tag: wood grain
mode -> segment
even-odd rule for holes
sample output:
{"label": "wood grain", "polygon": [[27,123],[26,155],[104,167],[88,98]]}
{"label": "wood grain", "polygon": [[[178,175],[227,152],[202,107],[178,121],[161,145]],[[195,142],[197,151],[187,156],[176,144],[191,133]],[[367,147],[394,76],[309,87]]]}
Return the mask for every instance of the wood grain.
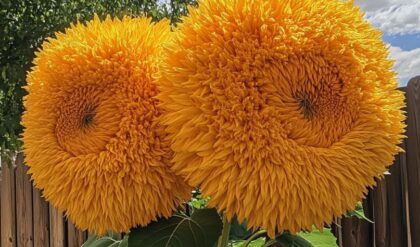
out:
{"label": "wood grain", "polygon": [[16,220],[17,242],[17,247],[33,247],[33,226],[32,203],[32,185],[29,177],[27,174],[27,168],[23,162],[23,154],[19,153],[15,162],[16,166],[15,178],[16,188],[17,193],[16,194]]}
{"label": "wood grain", "polygon": [[33,210],[34,232],[34,247],[40,246],[45,247],[49,247],[49,210],[48,203],[44,199],[41,194],[41,192],[37,189],[33,187]]}
{"label": "wood grain", "polygon": [[87,237],[87,233],[77,229],[74,224],[70,221],[68,219],[67,224],[67,233],[68,239],[67,241],[68,247],[79,247],[86,241]]}
{"label": "wood grain", "polygon": [[15,185],[14,168],[10,167],[4,161],[2,164],[1,197],[1,203],[0,201],[1,209],[1,247],[16,247],[16,239],[15,224],[16,220],[15,213]]}
{"label": "wood grain", "polygon": [[387,231],[386,246],[392,247],[393,246],[408,246],[407,231],[406,225],[407,221],[407,218],[405,210],[404,191],[404,179],[402,173],[403,168],[406,164],[405,153],[402,153],[396,157],[395,161],[393,166],[391,166],[389,172],[392,174],[386,176],[386,189],[387,199],[386,203],[387,207],[387,222],[386,220]]}
{"label": "wood grain", "polygon": [[406,142],[407,144],[406,152],[407,158],[407,169],[408,187],[409,203],[410,225],[411,229],[412,246],[420,246],[420,190],[419,192],[420,184],[420,77],[417,77],[410,80],[407,87],[407,112],[408,120],[407,135],[408,137]]}
{"label": "wood grain", "polygon": [[65,229],[64,220],[61,212],[60,212],[55,208],[50,206],[49,209],[50,230],[50,246],[55,247],[64,247],[65,245]]}
{"label": "wood grain", "polygon": [[357,218],[353,217],[351,218],[342,218],[341,220],[342,242],[341,240],[342,247],[371,247],[370,242],[367,235],[365,234],[368,230],[369,226],[367,221],[361,220]]}

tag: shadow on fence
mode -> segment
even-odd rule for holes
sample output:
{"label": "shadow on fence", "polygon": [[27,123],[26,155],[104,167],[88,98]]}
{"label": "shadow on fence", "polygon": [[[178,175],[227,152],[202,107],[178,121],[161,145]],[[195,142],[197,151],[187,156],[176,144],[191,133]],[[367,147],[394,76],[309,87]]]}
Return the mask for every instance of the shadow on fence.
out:
{"label": "shadow on fence", "polygon": [[[406,92],[408,118],[407,119],[407,138],[402,145],[406,152],[398,155],[394,164],[390,169],[391,175],[387,175],[384,180],[378,181],[377,187],[370,191],[364,202],[365,213],[367,217],[373,220],[374,224],[355,218],[347,218],[337,219],[333,229],[340,247],[420,247],[420,76],[411,80],[406,88],[401,89]],[[9,168],[3,163],[0,176],[1,226],[1,247],[75,247],[81,246],[87,236],[86,232],[80,231],[58,211],[47,203],[41,196],[40,191],[32,187],[29,177],[26,173],[27,168],[23,163],[23,156],[19,154],[13,168]]]}

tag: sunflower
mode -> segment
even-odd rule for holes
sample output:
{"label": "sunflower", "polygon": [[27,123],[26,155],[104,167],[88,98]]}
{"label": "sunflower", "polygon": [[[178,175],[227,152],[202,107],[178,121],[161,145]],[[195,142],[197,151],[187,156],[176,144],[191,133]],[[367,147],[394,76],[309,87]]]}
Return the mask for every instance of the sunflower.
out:
{"label": "sunflower", "polygon": [[363,15],[351,2],[334,0],[236,0],[210,0],[199,2],[199,7],[190,11],[190,16],[183,19],[174,41],[166,49],[166,62],[160,71],[159,95],[164,111],[161,117],[172,142],[171,146],[175,153],[173,170],[184,177],[191,186],[200,186],[204,196],[210,196],[210,206],[216,206],[229,218],[236,214],[240,221],[247,220],[250,227],[264,227],[272,238],[276,232],[310,230],[312,225],[322,228],[323,224],[331,222],[334,216],[340,216],[365,196],[368,187],[375,186],[375,177],[381,177],[398,152],[404,127],[403,94],[399,91],[387,48],[381,40],[381,33],[373,28],[364,20]]}
{"label": "sunflower", "polygon": [[102,234],[107,230],[118,232],[125,232],[135,225],[143,226],[160,217],[169,217],[180,203],[190,197],[190,189],[183,180],[172,172],[170,167],[173,154],[162,124],[158,120],[161,113],[156,97],[158,90],[153,78],[162,60],[162,44],[170,40],[169,23],[165,21],[155,24],[146,18],[137,18],[112,19],[108,17],[102,22],[96,17],[85,25],[81,24],[73,25],[63,33],[58,33],[43,44],[42,50],[36,54],[35,64],[27,78],[28,83],[27,87],[28,95],[25,99],[26,112],[23,117],[24,132],[23,137],[26,160],[35,186],[43,190],[43,196],[56,207],[64,212],[80,228]]}

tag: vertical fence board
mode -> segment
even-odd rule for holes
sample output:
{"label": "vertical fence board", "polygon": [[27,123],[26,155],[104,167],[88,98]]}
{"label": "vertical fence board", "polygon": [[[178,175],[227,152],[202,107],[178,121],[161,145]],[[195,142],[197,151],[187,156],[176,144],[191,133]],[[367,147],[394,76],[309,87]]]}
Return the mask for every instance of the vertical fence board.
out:
{"label": "vertical fence board", "polygon": [[386,176],[386,187],[387,199],[386,203],[387,207],[388,217],[386,224],[388,233],[387,234],[387,246],[393,247],[394,246],[407,246],[407,230],[405,226],[406,216],[404,211],[403,186],[403,182],[401,168],[406,159],[402,158],[405,157],[404,152],[396,157],[394,164],[390,167],[389,172],[392,174]]}
{"label": "vertical fence board", "polygon": [[0,203],[1,207],[1,247],[16,247],[16,239],[15,224],[16,220],[15,215],[15,194],[14,168],[9,168],[7,163],[3,162],[2,167],[2,182],[1,189],[2,199]]}
{"label": "vertical fence board", "polygon": [[408,110],[407,115],[408,115],[407,140],[407,147],[406,151],[407,157],[407,167],[409,202],[410,220],[412,243],[413,246],[420,246],[420,195],[419,191],[420,185],[420,77],[416,77],[409,81],[407,89],[407,106]]}
{"label": "vertical fence board", "polygon": [[387,213],[388,215],[387,207],[386,180],[382,179],[382,180],[378,181],[375,189],[373,192],[373,202],[375,206],[374,209],[374,218],[373,216],[375,231],[375,239],[376,247],[387,247],[386,243],[387,241]]}
{"label": "vertical fence board", "polygon": [[[403,233],[405,234],[404,238],[406,239],[407,243],[407,247],[412,247],[411,226],[410,218],[409,201],[408,184],[407,163],[406,154],[404,153],[399,156],[401,167],[402,196],[403,204],[402,202],[403,208],[404,220],[403,225],[404,223],[404,231]],[[403,146],[404,150],[406,150],[406,141],[404,141],[404,145]]]}
{"label": "vertical fence board", "polygon": [[34,232],[34,247],[42,246],[43,247],[49,247],[49,212],[48,203],[42,198],[41,193],[37,188],[33,188],[33,210]]}
{"label": "vertical fence board", "polygon": [[[362,234],[364,235],[363,240],[363,246],[373,246],[375,234],[375,225],[372,223],[365,220],[360,220],[359,218],[359,220],[364,222],[363,229],[364,232]],[[374,210],[373,203],[374,199],[373,190],[371,189],[366,198],[362,201],[364,213],[367,218],[371,220],[373,220],[374,216]]]}
{"label": "vertical fence board", "polygon": [[16,160],[15,182],[16,184],[16,218],[17,240],[17,247],[33,247],[33,238],[32,197],[32,185],[29,177],[27,174],[27,167],[23,163],[23,154],[19,153]]}
{"label": "vertical fence board", "polygon": [[64,247],[65,245],[65,229],[64,220],[62,214],[57,209],[53,207],[49,207],[49,211],[50,229],[50,246],[55,247]]}
{"label": "vertical fence board", "polygon": [[353,217],[351,218],[342,218],[341,221],[342,240],[339,242],[343,245],[340,247],[371,247],[369,238],[369,234],[364,234],[369,231],[369,223],[366,221]]}
{"label": "vertical fence board", "polygon": [[332,233],[336,236],[337,240],[337,245],[341,247],[343,246],[342,228],[341,219],[342,218],[336,218],[335,217],[334,222],[331,227],[332,231]]}
{"label": "vertical fence board", "polygon": [[85,242],[87,234],[85,232],[78,230],[70,220],[68,220],[67,223],[67,233],[68,237],[67,244],[68,242],[68,247],[79,247]]}

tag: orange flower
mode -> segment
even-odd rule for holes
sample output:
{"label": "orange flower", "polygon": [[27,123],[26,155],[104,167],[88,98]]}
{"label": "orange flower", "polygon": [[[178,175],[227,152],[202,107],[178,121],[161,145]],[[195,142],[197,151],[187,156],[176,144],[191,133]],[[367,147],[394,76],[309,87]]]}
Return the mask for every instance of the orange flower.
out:
{"label": "orange flower", "polygon": [[247,219],[250,226],[266,228],[272,238],[275,232],[309,230],[313,224],[319,228],[355,205],[367,192],[367,188],[375,184],[374,177],[381,177],[398,152],[404,127],[403,94],[399,91],[386,46],[381,40],[381,34],[363,19],[363,14],[348,1],[326,0],[302,0],[298,1],[280,0],[209,0],[199,2],[198,9],[190,9],[190,16],[185,18],[179,28],[175,41],[168,48],[167,60],[161,71],[159,98],[165,111],[162,117],[171,138],[175,164],[172,168],[193,186],[200,186],[204,196],[211,196],[210,206],[216,206],[229,218],[236,214],[240,221]]}
{"label": "orange flower", "polygon": [[137,224],[143,226],[159,217],[169,217],[180,203],[190,197],[190,188],[170,170],[170,161],[173,155],[163,127],[158,121],[161,111],[154,96],[158,93],[153,77],[162,61],[162,45],[170,39],[169,23],[165,21],[152,25],[150,19],[142,18],[135,19],[127,18],[121,20],[108,18],[102,22],[96,17],[86,25],[78,24],[44,43],[42,51],[38,52],[34,67],[28,76],[28,95],[25,100],[26,111],[23,117],[24,133],[23,137],[26,160],[36,187],[41,188],[46,199],[59,209],[64,210],[70,219],[79,227],[101,234],[108,230],[124,233]]}

